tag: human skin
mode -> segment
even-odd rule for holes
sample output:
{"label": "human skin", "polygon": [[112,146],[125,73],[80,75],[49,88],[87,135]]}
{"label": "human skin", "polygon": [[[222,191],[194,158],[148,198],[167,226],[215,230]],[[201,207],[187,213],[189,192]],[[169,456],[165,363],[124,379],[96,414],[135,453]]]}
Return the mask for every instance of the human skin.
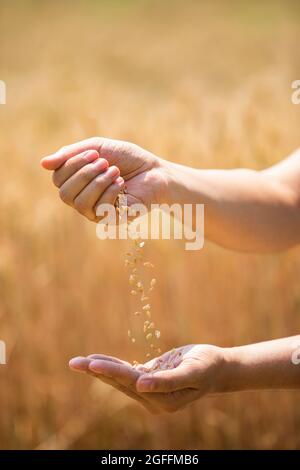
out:
{"label": "human skin", "polygon": [[[73,358],[69,365],[72,370],[85,373],[96,377],[139,402],[152,413],[174,412],[179,410],[196,400],[205,396],[241,391],[266,389],[271,390],[300,389],[300,335],[292,337],[232,348],[221,348],[210,345],[189,345],[176,349],[182,354],[175,361],[173,369],[145,373],[142,366],[133,367],[128,363],[117,358],[103,355],[95,355]],[[162,364],[168,363],[171,353],[167,352],[159,358]],[[157,358],[144,365],[150,367],[159,359]]]}
{"label": "human skin", "polygon": [[[64,147],[41,161],[43,167],[53,171],[53,182],[59,189],[60,196],[64,202],[73,207],[90,220],[97,221],[96,213],[98,205],[104,203],[114,203],[121,189],[126,185],[129,205],[138,202],[150,207],[152,203],[205,203],[205,238],[232,250],[261,253],[271,252],[288,249],[300,242],[300,150],[273,167],[260,171],[244,169],[222,170],[203,170],[190,168],[164,160],[131,143],[96,137]],[[189,345],[178,349],[182,352],[181,360],[174,369],[145,374],[141,368],[134,368],[123,360],[103,355],[75,358],[70,361],[71,369],[93,375],[140,402],[150,411],[156,413],[164,411],[173,412],[206,395],[257,389],[300,389],[300,366],[292,362],[296,340],[300,343],[300,337],[288,338],[234,348],[221,348],[209,345]],[[168,353],[162,356],[163,361],[168,360]]]}
{"label": "human skin", "polygon": [[96,137],[64,147],[42,160],[43,167],[54,171],[53,180],[59,191],[62,200],[76,209],[90,220],[97,220],[96,214],[97,206],[102,203],[113,203],[125,182],[128,195],[128,205],[138,202],[150,207],[151,203],[181,203],[205,203],[205,238],[232,250],[261,253],[285,250],[300,242],[300,149],[278,164],[261,171],[245,169],[213,170],[196,169],[181,165],[162,159],[136,145],[126,142]]}

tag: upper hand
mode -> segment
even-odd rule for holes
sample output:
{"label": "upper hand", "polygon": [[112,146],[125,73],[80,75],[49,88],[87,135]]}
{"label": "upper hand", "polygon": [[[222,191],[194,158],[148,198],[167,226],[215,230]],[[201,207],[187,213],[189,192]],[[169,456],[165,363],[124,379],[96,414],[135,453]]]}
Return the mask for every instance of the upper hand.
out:
{"label": "upper hand", "polygon": [[[70,362],[70,369],[93,375],[134,399],[138,401],[152,413],[173,412],[182,408],[201,397],[218,391],[223,373],[222,369],[225,359],[223,349],[210,345],[190,345],[175,349],[175,354],[169,351],[158,358],[152,360],[145,364],[134,367],[129,363],[110,356],[100,355],[73,358]],[[165,368],[172,360],[173,368],[149,372],[145,369],[153,369],[159,360]]]}
{"label": "upper hand", "polygon": [[135,203],[141,203],[150,208],[151,203],[156,203],[162,200],[165,184],[165,179],[162,167],[162,160],[151,153],[132,143],[98,137],[95,137],[63,147],[53,154],[42,159],[42,166],[46,169],[54,171],[53,176],[53,182],[59,189],[61,199],[90,220],[97,221],[96,210],[98,205],[104,203],[113,204],[126,181],[127,197],[127,202],[129,206]]}

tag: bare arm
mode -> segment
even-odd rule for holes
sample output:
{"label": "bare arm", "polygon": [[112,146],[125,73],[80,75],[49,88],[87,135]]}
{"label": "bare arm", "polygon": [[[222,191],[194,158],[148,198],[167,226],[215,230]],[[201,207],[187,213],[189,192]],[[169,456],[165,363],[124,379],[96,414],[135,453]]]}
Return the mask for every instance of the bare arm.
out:
{"label": "bare arm", "polygon": [[164,195],[167,202],[191,203],[196,202],[205,204],[205,236],[212,241],[232,250],[254,252],[269,252],[287,249],[300,242],[300,149],[293,155],[267,170],[255,171],[245,169],[223,170],[198,170],[168,162],[162,162],[167,179],[167,190]]}
{"label": "bare arm", "polygon": [[[198,399],[208,395],[212,395],[250,390],[261,390],[300,389],[300,335],[298,336],[232,348],[221,348],[210,345],[188,345],[168,352],[144,365],[133,367],[128,363],[119,359],[103,355],[95,355],[75,358],[70,361],[70,366],[72,370],[86,373],[95,376],[144,405],[150,411],[156,413],[177,411]],[[159,371],[154,364],[158,364],[167,366]]]}
{"label": "bare arm", "polygon": [[150,207],[152,203],[205,203],[205,237],[218,244],[233,250],[252,252],[269,252],[287,249],[300,242],[300,149],[288,158],[267,170],[257,171],[245,169],[223,170],[207,170],[195,169],[164,160],[131,143],[96,137],[64,147],[42,161],[44,168],[54,171],[53,181],[58,188],[63,201],[91,220],[96,220],[95,207],[102,202],[113,204],[125,180],[128,194],[129,205],[135,202],[142,202]]}
{"label": "bare arm", "polygon": [[266,389],[300,389],[300,335],[292,337],[279,339],[260,343],[237,347],[229,348],[225,350],[225,355],[228,365],[225,377],[220,388],[220,392]]}

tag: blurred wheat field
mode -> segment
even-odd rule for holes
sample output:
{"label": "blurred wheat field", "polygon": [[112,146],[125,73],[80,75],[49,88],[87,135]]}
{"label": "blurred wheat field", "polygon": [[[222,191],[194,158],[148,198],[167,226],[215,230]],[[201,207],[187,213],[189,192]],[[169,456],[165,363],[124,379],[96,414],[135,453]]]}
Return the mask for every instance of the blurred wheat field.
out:
{"label": "blurred wheat field", "polygon": [[[49,175],[39,168],[39,158],[63,145],[94,135],[100,135],[132,141],[165,158],[202,168],[228,168],[239,166],[262,168],[277,161],[299,146],[300,107],[291,104],[291,82],[299,77],[299,3],[295,1],[213,2],[181,1],[109,1],[47,2],[2,0],[0,6],[0,78],[7,84],[7,104],[0,107],[0,152],[2,164],[0,176],[0,338],[8,344],[8,364],[0,367],[0,449],[58,448],[82,449],[97,448],[196,448],[203,449],[256,448],[300,448],[300,422],[299,395],[293,392],[252,392],[204,399],[178,414],[157,417],[149,415],[135,403],[88,377],[72,374],[67,367],[71,356],[102,352],[132,360],[140,354],[127,340],[129,318],[132,307],[123,259],[126,242],[100,241],[96,238],[95,227],[60,202]],[[154,241],[147,244],[147,255],[155,265],[155,273],[158,283],[154,296],[154,315],[161,327],[163,348],[195,342],[230,346],[297,334],[300,326],[300,249],[283,254],[261,256],[232,253],[206,242],[204,250],[197,253],[185,251],[182,242]]]}

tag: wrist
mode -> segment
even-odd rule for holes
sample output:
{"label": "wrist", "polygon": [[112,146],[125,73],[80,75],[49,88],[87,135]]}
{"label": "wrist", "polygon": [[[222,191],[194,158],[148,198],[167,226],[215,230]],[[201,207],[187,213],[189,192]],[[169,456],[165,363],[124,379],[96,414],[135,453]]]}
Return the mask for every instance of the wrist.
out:
{"label": "wrist", "polygon": [[[199,364],[199,370],[197,376],[197,382],[200,389],[205,390],[205,394],[209,395],[213,395],[225,393],[230,386],[229,385],[231,381],[232,383],[234,370],[230,348],[224,348],[213,345],[200,345],[200,351],[202,358]],[[209,366],[207,369],[207,374],[203,376],[203,365],[206,361],[207,357]]]}
{"label": "wrist", "polygon": [[170,205],[174,203],[185,204],[191,204],[200,203],[205,204],[215,202],[216,198],[216,194],[214,186],[212,183],[212,171],[208,170],[198,169],[179,164],[158,158],[157,163],[161,176],[163,184],[162,184],[159,203],[166,203]]}
{"label": "wrist", "polygon": [[161,189],[159,197],[159,203],[165,203],[170,205],[174,203],[183,203],[188,202],[187,199],[193,198],[191,194],[191,187],[193,184],[193,179],[197,170],[166,160],[158,158],[157,165],[161,178]]}
{"label": "wrist", "polygon": [[165,160],[161,158],[157,157],[156,165],[159,175],[159,190],[157,200],[157,204],[165,204],[163,203],[171,204],[173,183],[174,179],[172,166],[172,162]]}
{"label": "wrist", "polygon": [[220,379],[219,388],[219,393],[227,393],[248,390],[252,390],[258,387],[256,374],[253,374],[253,364],[255,360],[252,356],[250,350],[245,346],[237,346],[239,347],[223,348],[223,358],[224,364]]}
{"label": "wrist", "polygon": [[224,393],[237,391],[240,389],[239,384],[240,371],[241,365],[239,359],[239,355],[237,352],[237,348],[218,348],[219,357],[218,364],[218,369],[215,380],[213,380],[214,386],[211,393],[216,394],[220,394]]}

